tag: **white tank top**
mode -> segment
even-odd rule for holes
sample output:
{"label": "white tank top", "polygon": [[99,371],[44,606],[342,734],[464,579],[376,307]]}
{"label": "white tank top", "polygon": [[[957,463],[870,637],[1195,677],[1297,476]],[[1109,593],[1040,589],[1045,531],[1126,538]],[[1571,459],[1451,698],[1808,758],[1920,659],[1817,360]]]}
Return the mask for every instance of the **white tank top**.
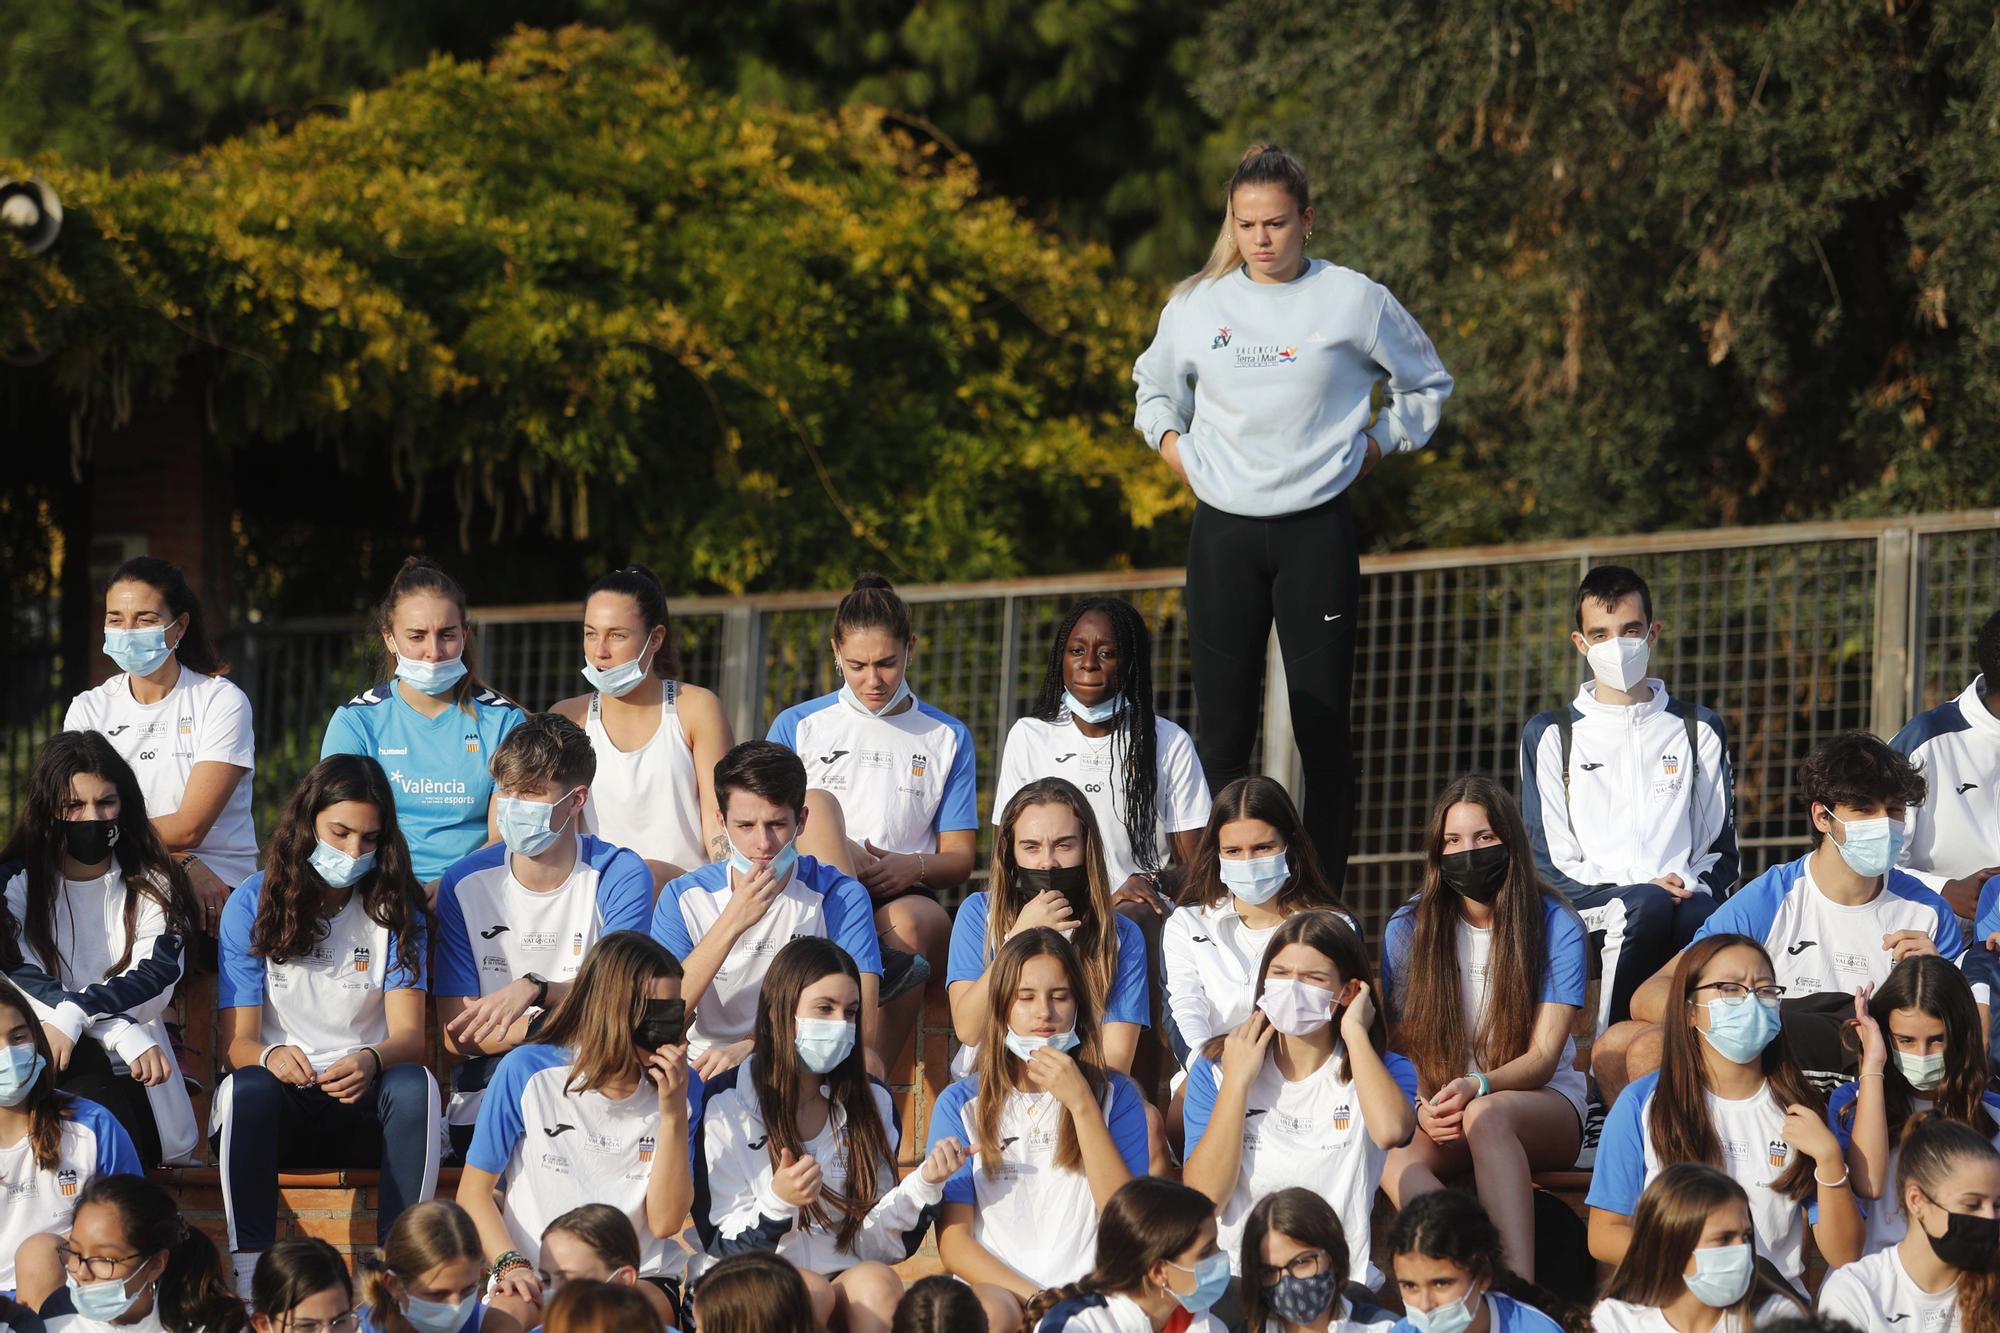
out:
{"label": "white tank top", "polygon": [[687,872],[708,862],[702,845],[700,799],[692,750],[677,713],[678,681],[665,681],[660,723],[651,738],[631,752],[618,749],[601,722],[601,696],[592,694],[584,727],[597,757],[597,769],[584,812],[584,829],[612,845],[630,848],[646,859],[670,863]]}

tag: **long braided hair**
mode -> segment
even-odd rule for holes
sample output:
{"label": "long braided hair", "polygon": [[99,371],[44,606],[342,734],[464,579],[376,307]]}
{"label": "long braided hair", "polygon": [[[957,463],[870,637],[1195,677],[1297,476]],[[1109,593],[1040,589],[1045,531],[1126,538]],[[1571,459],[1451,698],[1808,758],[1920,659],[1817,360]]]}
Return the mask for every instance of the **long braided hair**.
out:
{"label": "long braided hair", "polygon": [[1071,636],[1080,620],[1093,612],[1105,616],[1112,628],[1118,694],[1124,702],[1111,735],[1111,766],[1121,773],[1123,804],[1121,819],[1136,860],[1148,873],[1160,869],[1157,847],[1157,739],[1150,632],[1140,612],[1128,602],[1115,597],[1090,597],[1076,603],[1063,618],[1053,637],[1048,664],[1032,714],[1050,725],[1063,720],[1064,664]]}

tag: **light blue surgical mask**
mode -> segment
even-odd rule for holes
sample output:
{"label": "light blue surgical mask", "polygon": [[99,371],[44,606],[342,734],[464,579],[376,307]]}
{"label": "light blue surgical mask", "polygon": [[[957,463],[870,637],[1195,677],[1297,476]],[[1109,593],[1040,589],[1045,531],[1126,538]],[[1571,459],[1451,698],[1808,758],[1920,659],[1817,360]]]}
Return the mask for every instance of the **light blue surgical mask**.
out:
{"label": "light blue surgical mask", "polygon": [[1207,1311],[1218,1301],[1226,1290],[1231,1276],[1227,1252],[1220,1250],[1200,1258],[1192,1268],[1163,1259],[1168,1266],[1194,1274],[1195,1286],[1192,1292],[1182,1293],[1170,1287],[1165,1288],[1186,1311],[1197,1314]]}
{"label": "light blue surgical mask", "polygon": [[453,1333],[465,1324],[477,1302],[476,1293],[459,1302],[453,1303],[433,1301],[406,1294],[402,1314],[421,1333]]}
{"label": "light blue surgical mask", "polygon": [[1713,1001],[1700,1005],[1709,1011],[1710,1026],[1702,1035],[1716,1051],[1733,1063],[1746,1065],[1758,1059],[1782,1028],[1777,1004],[1768,1004],[1753,996],[1747,996],[1733,1002]]}
{"label": "light blue surgical mask", "polygon": [[1244,859],[1220,858],[1218,864],[1221,881],[1235,897],[1254,905],[1260,905],[1269,901],[1280,893],[1291,876],[1287,852],[1281,851],[1268,856]]}
{"label": "light blue surgical mask", "polygon": [[1697,1271],[1684,1277],[1685,1285],[1706,1307],[1723,1309],[1736,1305],[1748,1293],[1754,1273],[1754,1251],[1750,1243],[1699,1248],[1693,1252]]}
{"label": "light blue surgical mask", "polygon": [[878,710],[867,706],[850,686],[844,683],[839,692],[842,702],[856,711],[870,717],[884,717],[894,712],[912,694],[906,678],[899,682],[890,699]]}
{"label": "light blue surgical mask", "polygon": [[1035,1052],[1046,1046],[1065,1053],[1077,1048],[1081,1042],[1073,1029],[1046,1037],[1035,1035],[1023,1035],[1015,1033],[1010,1028],[1003,1039],[1005,1048],[1023,1061],[1030,1060]]}
{"label": "light blue surgical mask", "polygon": [[1485,1296],[1482,1292],[1468,1291],[1466,1295],[1454,1302],[1434,1308],[1427,1312],[1408,1309],[1405,1316],[1417,1333],[1462,1333],[1472,1324],[1476,1309]]}
{"label": "light blue surgical mask", "polygon": [[[771,859],[769,864],[778,882],[783,883],[788,879],[799,857],[795,838],[779,850]],[[740,876],[746,878],[758,871],[758,863],[735,847],[732,843],[728,866]]]}
{"label": "light blue surgical mask", "polygon": [[428,695],[438,695],[452,688],[468,673],[462,657],[433,662],[409,658],[398,653],[396,676],[421,693]]}
{"label": "light blue surgical mask", "polygon": [[47,1061],[31,1043],[7,1046],[0,1054],[0,1106],[15,1107],[24,1101],[46,1068]]}
{"label": "light blue surgical mask", "polygon": [[125,1315],[146,1288],[136,1292],[127,1292],[127,1279],[111,1279],[80,1284],[73,1275],[66,1275],[66,1283],[75,1312],[86,1319],[105,1324],[112,1324]]}
{"label": "light blue surgical mask", "polygon": [[612,697],[622,697],[638,685],[648,674],[652,653],[642,652],[629,662],[601,669],[586,661],[581,670],[590,684],[598,693]]}
{"label": "light blue surgical mask", "polygon": [[316,846],[309,856],[309,865],[330,888],[343,889],[351,886],[370,871],[375,863],[376,853],[373,849],[357,857],[352,856],[322,840],[316,840]]}
{"label": "light blue surgical mask", "polygon": [[816,1074],[828,1073],[842,1063],[853,1050],[856,1042],[856,1024],[850,1021],[831,1019],[797,1019],[796,1024],[795,1049],[801,1061]]}
{"label": "light blue surgical mask", "polygon": [[496,823],[509,852],[532,857],[548,849],[570,821],[569,815],[561,825],[552,825],[553,810],[567,801],[578,789],[574,788],[552,803],[504,796],[496,797]]}
{"label": "light blue surgical mask", "polygon": [[1921,1056],[1895,1051],[1893,1057],[1901,1073],[1913,1089],[1919,1092],[1930,1092],[1941,1081],[1945,1063],[1945,1054],[1941,1051]]}
{"label": "light blue surgical mask", "polygon": [[103,651],[123,672],[133,676],[147,676],[161,667],[174,652],[166,643],[166,625],[134,629],[105,629]]}
{"label": "light blue surgical mask", "polygon": [[1874,877],[1885,875],[1899,858],[1904,839],[1902,823],[1883,817],[1848,822],[1829,812],[1829,817],[1845,829],[1845,840],[1836,844],[1842,858],[1859,876]]}
{"label": "light blue surgical mask", "polygon": [[1124,706],[1123,694],[1115,694],[1095,705],[1083,705],[1066,688],[1063,693],[1064,706],[1073,718],[1093,724],[1102,724],[1117,716]]}

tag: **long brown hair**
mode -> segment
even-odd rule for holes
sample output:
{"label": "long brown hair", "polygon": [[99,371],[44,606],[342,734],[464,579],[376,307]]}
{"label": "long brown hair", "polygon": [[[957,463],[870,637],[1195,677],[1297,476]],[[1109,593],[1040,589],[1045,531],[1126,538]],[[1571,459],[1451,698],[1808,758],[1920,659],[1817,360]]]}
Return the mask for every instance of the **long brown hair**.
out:
{"label": "long brown hair", "polygon": [[1240,159],[1227,184],[1220,232],[1209,257],[1200,270],[1177,285],[1172,295],[1176,299],[1204,283],[1226,276],[1244,261],[1234,235],[1233,198],[1238,187],[1255,184],[1276,184],[1288,191],[1301,214],[1311,204],[1311,197],[1307,174],[1297,159],[1278,147],[1259,143],[1250,145]]}
{"label": "long brown hair", "polygon": [[652,981],[681,978],[684,973],[678,960],[652,937],[630,929],[605,934],[589,949],[566,997],[560,1002],[538,1036],[537,1043],[571,1050],[572,1075],[564,1091],[571,1092],[598,1090],[629,1075],[641,1059],[633,1035],[642,1018]]}
{"label": "long brown hair", "polygon": [[1134,1296],[1144,1291],[1151,1267],[1162,1260],[1171,1262],[1195,1243],[1206,1223],[1217,1215],[1214,1203],[1206,1196],[1184,1184],[1159,1177],[1137,1176],[1122,1185],[1106,1203],[1098,1222],[1093,1269],[1080,1281],[1036,1294],[1027,1304],[1021,1328],[1032,1331],[1048,1311],[1064,1301],[1085,1293]]}
{"label": "long brown hair", "polygon": [[[1427,823],[1425,876],[1413,910],[1414,924],[1406,956],[1382,968],[1385,979],[1397,978],[1393,993],[1383,997],[1396,1015],[1399,1046],[1416,1065],[1421,1090],[1431,1093],[1464,1072],[1468,1052],[1477,1068],[1494,1069],[1524,1054],[1531,1044],[1544,976],[1549,966],[1544,897],[1561,899],[1540,880],[1526,829],[1514,799],[1493,779],[1473,773],[1450,782],[1439,795]],[[1457,931],[1465,899],[1443,880],[1440,866],[1447,813],[1460,803],[1481,807],[1510,858],[1507,874],[1492,904],[1493,921],[1489,976],[1508,980],[1490,987],[1484,1017],[1476,1034],[1465,1033],[1459,990]]]}
{"label": "long brown hair", "polygon": [[[1269,969],[1276,956],[1289,945],[1299,944],[1325,955],[1334,965],[1344,983],[1363,982],[1373,995],[1376,983],[1364,944],[1343,918],[1328,910],[1309,910],[1296,913],[1285,920],[1272,935],[1261,958],[1253,995],[1253,1007],[1262,997]],[[1336,1076],[1343,1082],[1351,1081],[1351,1068],[1347,1051],[1338,1036],[1345,1007],[1337,993],[1332,1020],[1336,1041]],[[1381,1006],[1377,1003],[1369,1031],[1370,1042],[1379,1055],[1387,1052],[1386,1028]],[[1228,1034],[1212,1037],[1202,1048],[1203,1057],[1219,1065]],[[1266,1058],[1275,1058],[1275,1048]]]}
{"label": "long brown hair", "polygon": [[[63,983],[66,966],[57,949],[55,935],[55,901],[64,881],[65,842],[61,830],[61,812],[70,800],[72,779],[80,774],[101,777],[115,788],[120,804],[112,857],[124,884],[124,950],[104,974],[107,979],[129,967],[142,902],[151,901],[164,911],[167,932],[185,939],[194,916],[192,895],[184,872],[166,850],[149,821],[144,794],[133,771],[104,735],[95,731],[65,731],[46,740],[27,781],[27,796],[14,832],[0,859],[23,864],[27,878],[25,917],[17,932],[4,905],[0,905],[0,965],[10,970],[22,962],[17,940],[26,940],[54,979]],[[106,978],[77,978],[83,986]]]}
{"label": "long brown hair", "polygon": [[[1914,1184],[1935,1203],[1936,1192],[1954,1167],[1964,1161],[2000,1162],[2000,1154],[1987,1137],[1962,1122],[1932,1115],[1918,1115],[1911,1121],[1901,1141],[1895,1184],[1898,1205],[1908,1214],[1908,1188]],[[1957,1301],[1962,1333],[1996,1333],[2000,1328],[2000,1274],[1993,1271],[1958,1270]],[[1918,1226],[1913,1214],[1908,1224]]]}
{"label": "long brown hair", "polygon": [[660,1323],[657,1313],[636,1287],[610,1282],[581,1280],[565,1283],[550,1299],[541,1324],[543,1333],[623,1333],[654,1328]]}
{"label": "long brown hair", "polygon": [[9,980],[0,975],[0,1010],[14,1009],[30,1033],[33,1046],[42,1061],[42,1069],[20,1106],[26,1109],[30,1117],[28,1138],[35,1163],[44,1170],[55,1171],[60,1163],[61,1124],[73,1112],[74,1098],[57,1087],[58,1070],[47,1035],[27,997]]}
{"label": "long brown hair", "polygon": [[[1674,971],[1671,994],[1678,998],[1678,1007],[1670,1006],[1662,1026],[1663,1050],[1656,1088],[1647,1109],[1647,1130],[1660,1161],[1721,1164],[1721,1144],[1705,1099],[1711,1090],[1699,1032],[1694,1028],[1691,1007],[1695,1002],[1695,990],[1710,963],[1725,950],[1741,947],[1753,950],[1768,971],[1775,975],[1768,953],[1760,942],[1738,934],[1717,934],[1695,942],[1682,955]],[[1761,1054],[1760,1067],[1766,1079],[1766,1091],[1781,1109],[1797,1103],[1824,1114],[1824,1100],[1795,1063],[1782,1029]],[[1768,1188],[1801,1202],[1815,1191],[1813,1160],[1800,1151]]]}
{"label": "long brown hair", "polygon": [[1232,894],[1220,875],[1220,841],[1223,827],[1234,822],[1251,819],[1271,825],[1284,841],[1290,877],[1271,905],[1286,915],[1306,909],[1325,908],[1353,917],[1326,879],[1296,807],[1285,788],[1274,779],[1259,775],[1234,780],[1216,797],[1188,873],[1179,903],[1214,908]]}
{"label": "long brown hair", "polygon": [[[1913,1102],[1921,1095],[1910,1084],[1895,1059],[1891,1017],[1898,1010],[1913,1009],[1939,1019],[1944,1027],[1944,1060],[1942,1078],[1928,1096],[1934,1114],[1972,1126],[1990,1138],[1999,1128],[1983,1101],[1989,1077],[1987,1049],[1970,984],[1956,965],[1938,955],[1915,955],[1897,964],[1867,1004],[1891,1053],[1882,1074],[1889,1138],[1896,1141],[1915,1112]],[[1841,1109],[1842,1121],[1851,1125],[1859,1100]],[[1856,1022],[1846,1024],[1852,1041]]]}
{"label": "long brown hair", "polygon": [[382,1244],[381,1262],[368,1267],[363,1282],[363,1302],[371,1308],[377,1328],[390,1329],[392,1314],[401,1322],[400,1306],[385,1278],[392,1273],[404,1284],[441,1265],[463,1259],[485,1260],[475,1222],[455,1201],[434,1198],[412,1205],[400,1213]]}
{"label": "long brown hair", "polygon": [[1005,806],[994,839],[994,862],[988,890],[987,954],[995,958],[1025,903],[1015,881],[1019,870],[1014,851],[1015,825],[1027,810],[1049,804],[1066,808],[1078,819],[1084,841],[1084,861],[1088,883],[1088,900],[1070,904],[1079,923],[1069,941],[1081,962],[1097,1012],[1104,1011],[1118,968],[1117,914],[1112,905],[1101,836],[1093,813],[1084,795],[1066,779],[1051,777],[1033,780],[1018,790]]}
{"label": "long brown hair", "polygon": [[[762,984],[754,1034],[755,1094],[766,1132],[768,1154],[775,1169],[782,1152],[803,1153],[798,1111],[801,1063],[796,1051],[797,1009],[802,992],[822,979],[838,973],[860,984],[858,968],[848,954],[831,940],[814,936],[792,940],[775,954]],[[887,1132],[876,1103],[862,1048],[858,1042],[843,1061],[818,1079],[827,1090],[830,1113],[837,1106],[843,1119],[840,1151],[847,1166],[847,1186],[841,1194],[825,1189],[801,1214],[808,1225],[824,1230],[835,1230],[829,1213],[839,1214],[835,1244],[844,1251],[851,1250],[867,1216],[880,1197],[883,1168],[893,1160]]]}
{"label": "long brown hair", "polygon": [[1265,1196],[1254,1205],[1246,1219],[1240,1245],[1240,1282],[1246,1329],[1262,1331],[1275,1316],[1268,1308],[1266,1290],[1257,1277],[1263,1265],[1263,1243],[1270,1234],[1282,1235],[1302,1245],[1317,1247],[1327,1255],[1327,1271],[1333,1275],[1333,1303],[1343,1300],[1349,1277],[1349,1246],[1336,1211],[1320,1194],[1296,1185]]}
{"label": "long brown hair", "polygon": [[[1748,1208],[1748,1195],[1737,1181],[1712,1165],[1679,1161],[1666,1167],[1645,1186],[1632,1217],[1632,1239],[1603,1297],[1658,1309],[1672,1303],[1685,1289],[1685,1270],[1705,1231],[1708,1218],[1717,1209],[1734,1202]],[[1743,1329],[1751,1327],[1751,1314],[1773,1296],[1782,1296],[1797,1304],[1797,1296],[1762,1270],[1757,1271],[1744,1297],[1733,1308]]]}
{"label": "long brown hair", "polygon": [[[490,690],[480,678],[474,654],[474,632],[468,610],[468,600],[462,586],[427,556],[406,556],[378,607],[375,626],[379,640],[385,637],[393,643],[394,614],[403,600],[416,595],[435,595],[453,603],[458,609],[463,646],[460,657],[467,671],[447,694],[451,703],[470,715],[475,699]],[[397,674],[398,663],[395,651],[385,645],[380,675],[393,683]]]}
{"label": "long brown hair", "polygon": [[353,886],[369,919],[393,935],[400,967],[414,979],[426,951],[422,897],[397,820],[394,793],[374,756],[341,754],[324,758],[309,771],[287,803],[268,846],[263,883],[248,950],[252,955],[280,963],[303,957],[326,934],[325,899],[332,892],[309,863],[317,842],[316,820],[319,812],[346,801],[373,806],[381,822],[373,867]]}
{"label": "long brown hair", "polygon": [[[997,1176],[1003,1168],[999,1128],[1004,1105],[1017,1089],[1025,1064],[1005,1047],[1009,1016],[1025,965],[1036,957],[1053,957],[1064,969],[1076,1008],[1075,1034],[1079,1044],[1070,1053],[1101,1107],[1108,1084],[1099,1034],[1099,1002],[1089,989],[1077,953],[1059,933],[1043,926],[1021,932],[1002,946],[990,966],[989,1011],[976,1065],[979,1093],[974,1135],[987,1176]],[[1066,1170],[1081,1170],[1082,1157],[1075,1127],[1067,1110],[1059,1107],[1058,1146],[1054,1164]]]}
{"label": "long brown hair", "polygon": [[804,1280],[794,1266],[771,1251],[753,1251],[724,1258],[692,1284],[690,1299],[702,1333],[813,1333],[817,1326]]}

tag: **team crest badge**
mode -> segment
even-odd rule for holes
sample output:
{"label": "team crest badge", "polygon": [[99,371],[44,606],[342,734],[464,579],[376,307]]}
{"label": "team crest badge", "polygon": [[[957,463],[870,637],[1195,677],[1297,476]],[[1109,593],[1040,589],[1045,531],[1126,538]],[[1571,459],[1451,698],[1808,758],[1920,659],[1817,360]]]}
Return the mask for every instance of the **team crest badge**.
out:
{"label": "team crest badge", "polygon": [[80,1179],[77,1170],[65,1168],[58,1173],[57,1182],[59,1193],[63,1196],[67,1197],[76,1195],[80,1185]]}
{"label": "team crest badge", "polygon": [[357,946],[353,951],[352,970],[358,973],[364,973],[369,970],[372,959],[372,954],[370,948],[363,946]]}

